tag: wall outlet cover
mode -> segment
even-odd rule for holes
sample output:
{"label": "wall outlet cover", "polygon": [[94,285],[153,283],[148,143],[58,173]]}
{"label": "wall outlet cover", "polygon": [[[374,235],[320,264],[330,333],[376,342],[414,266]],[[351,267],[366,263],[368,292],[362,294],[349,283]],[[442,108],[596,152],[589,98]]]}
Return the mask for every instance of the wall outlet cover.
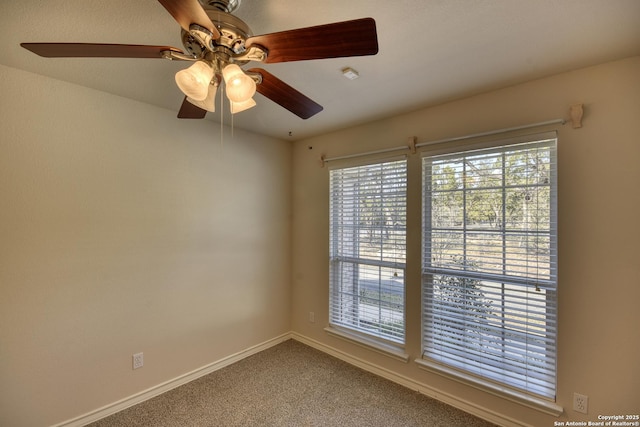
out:
{"label": "wall outlet cover", "polygon": [[588,396],[577,393],[574,393],[573,402],[573,407],[574,411],[579,412],[585,414],[587,414],[588,410]]}
{"label": "wall outlet cover", "polygon": [[142,351],[141,353],[137,353],[132,356],[132,360],[133,368],[134,369],[142,368],[144,363],[143,355]]}

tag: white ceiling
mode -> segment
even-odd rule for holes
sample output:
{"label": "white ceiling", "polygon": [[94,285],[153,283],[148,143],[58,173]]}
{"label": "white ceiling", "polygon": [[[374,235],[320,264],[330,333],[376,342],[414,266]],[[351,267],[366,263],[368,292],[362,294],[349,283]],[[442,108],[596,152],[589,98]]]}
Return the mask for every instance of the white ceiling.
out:
{"label": "white ceiling", "polygon": [[[322,0],[243,0],[234,14],[244,20],[256,35],[371,16],[377,23],[379,53],[375,56],[270,64],[249,63],[248,66],[261,66],[323,106],[325,110],[305,121],[256,93],[257,107],[233,116],[233,126],[282,139],[297,140],[353,125],[541,77],[573,69],[640,54],[640,0]],[[19,42],[78,42],[170,45],[182,49],[179,26],[156,0],[110,0],[101,2],[86,0],[0,0],[0,37],[3,47],[0,63],[173,110],[177,112],[184,97],[174,83],[174,73],[189,63],[156,59],[42,58],[20,47]],[[360,79],[349,81],[339,71],[348,65],[360,73]],[[208,113],[207,119],[221,121],[218,113]],[[224,114],[224,123],[231,124],[231,115]]]}

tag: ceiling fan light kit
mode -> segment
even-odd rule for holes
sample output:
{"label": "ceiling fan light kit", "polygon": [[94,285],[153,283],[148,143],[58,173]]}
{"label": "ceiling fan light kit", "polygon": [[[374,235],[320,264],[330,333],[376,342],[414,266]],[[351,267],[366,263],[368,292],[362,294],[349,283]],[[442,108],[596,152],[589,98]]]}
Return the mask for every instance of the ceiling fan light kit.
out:
{"label": "ceiling fan light kit", "polygon": [[250,98],[245,101],[239,102],[235,102],[231,101],[230,105],[231,113],[234,114],[244,111],[257,105],[253,98]]}
{"label": "ceiling fan light kit", "polygon": [[209,112],[215,112],[215,101],[217,90],[217,84],[209,84],[206,98],[203,100],[196,100],[187,96],[186,100],[190,103],[196,106]]}
{"label": "ceiling fan light kit", "polygon": [[198,101],[202,101],[207,97],[208,91],[208,87],[214,75],[213,67],[204,61],[197,61],[186,69],[181,70],[176,73],[175,78],[176,83],[182,92],[188,97]]}
{"label": "ceiling fan light kit", "polygon": [[371,55],[378,54],[378,45],[375,21],[371,18],[366,18],[254,36],[248,25],[232,14],[240,4],[241,0],[158,0],[182,28],[181,38],[185,51],[169,46],[155,46],[83,43],[21,43],[22,47],[44,57],[160,58],[193,62],[191,66],[175,74],[176,83],[185,96],[183,103],[178,114],[178,118],[203,118],[208,110],[213,113],[217,88],[224,79],[225,91],[230,103],[232,113],[238,113],[256,105],[253,95],[257,92],[305,120],[322,111],[323,107],[262,68],[253,68],[245,72],[240,67],[252,61],[270,63]]}
{"label": "ceiling fan light kit", "polygon": [[256,91],[256,83],[252,78],[245,74],[239,66],[235,64],[228,64],[222,71],[222,72],[226,87],[226,94],[230,101],[237,103],[245,102],[253,97]]}

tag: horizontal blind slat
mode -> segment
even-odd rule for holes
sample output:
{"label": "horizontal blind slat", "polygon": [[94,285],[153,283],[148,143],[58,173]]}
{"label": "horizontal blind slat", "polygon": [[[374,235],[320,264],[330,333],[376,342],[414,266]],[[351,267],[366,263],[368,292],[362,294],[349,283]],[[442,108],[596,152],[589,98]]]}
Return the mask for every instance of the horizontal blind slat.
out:
{"label": "horizontal blind slat", "polygon": [[423,332],[424,356],[469,372],[549,398],[555,398],[555,374],[557,305],[556,301],[557,275],[557,240],[555,139],[545,139],[527,143],[423,158]]}
{"label": "horizontal blind slat", "polygon": [[404,273],[406,254],[406,159],[374,164],[330,170],[330,323],[352,329],[373,336],[400,343],[404,343]]}

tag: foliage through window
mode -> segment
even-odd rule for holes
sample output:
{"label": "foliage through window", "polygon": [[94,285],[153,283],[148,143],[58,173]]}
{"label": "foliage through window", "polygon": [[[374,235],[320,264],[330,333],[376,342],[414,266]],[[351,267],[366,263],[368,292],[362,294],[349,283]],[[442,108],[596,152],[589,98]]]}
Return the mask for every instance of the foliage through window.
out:
{"label": "foliage through window", "polygon": [[331,324],[397,343],[404,343],[405,331],[404,299],[406,236],[406,159],[361,166],[330,170],[330,320]]}
{"label": "foliage through window", "polygon": [[529,142],[487,149],[423,158],[423,358],[549,399],[555,399],[556,357],[556,289],[557,281],[556,182],[555,135],[543,135]]}

